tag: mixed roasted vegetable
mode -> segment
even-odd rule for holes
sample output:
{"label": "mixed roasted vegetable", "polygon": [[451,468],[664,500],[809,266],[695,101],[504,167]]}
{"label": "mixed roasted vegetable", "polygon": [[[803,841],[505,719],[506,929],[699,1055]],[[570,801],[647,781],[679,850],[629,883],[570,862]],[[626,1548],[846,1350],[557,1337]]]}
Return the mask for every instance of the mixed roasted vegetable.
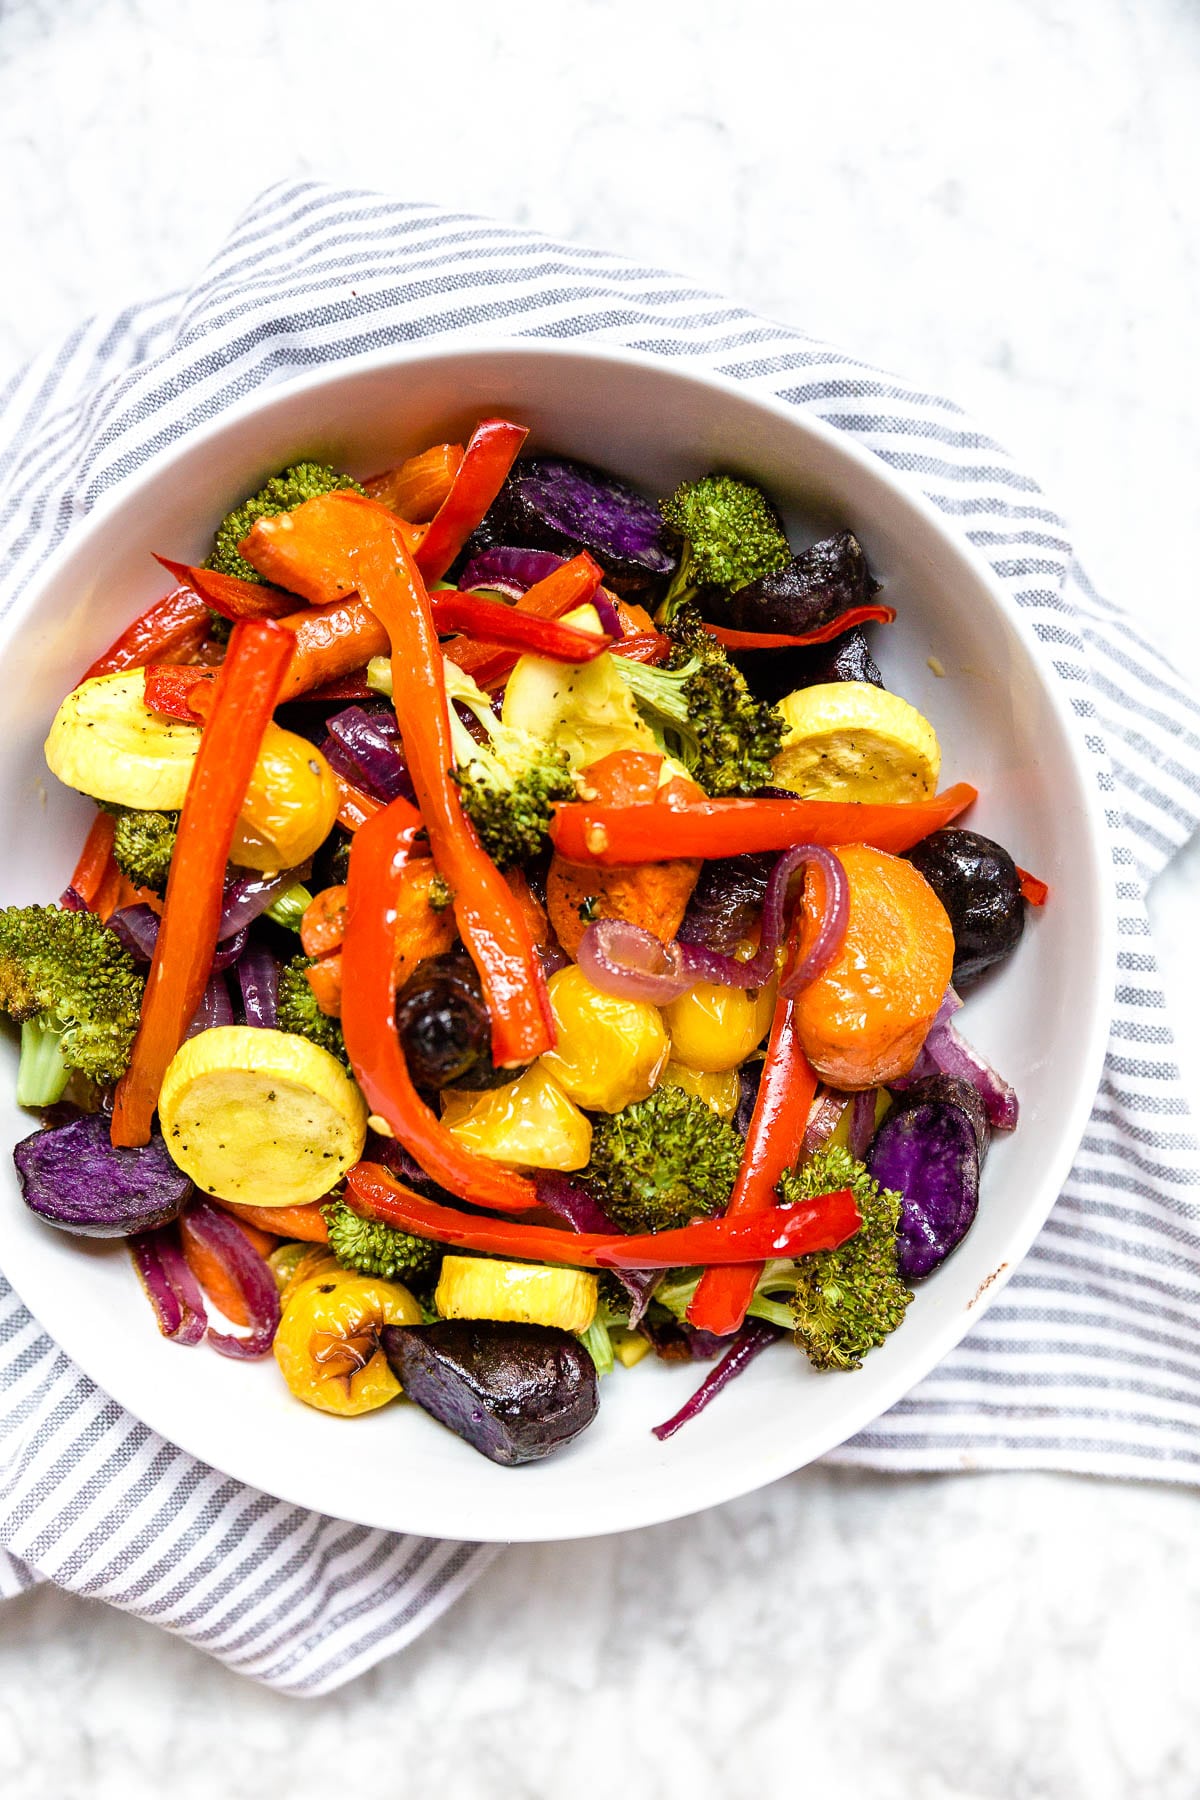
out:
{"label": "mixed roasted vegetable", "polygon": [[466,445],[439,444],[369,480],[298,461],[229,513],[202,568],[160,558],[176,585],[113,643],[64,699],[45,745],[50,770],[99,808],[61,903],[0,912],[0,1007],[22,1029],[17,1099],[45,1116],[14,1153],[26,1204],[52,1227],[125,1239],[164,1336],[247,1359],[273,1355],[293,1395],[324,1412],[353,1417],[406,1395],[498,1463],[525,1463],[572,1439],[595,1417],[599,1379],[650,1356],[714,1364],[666,1438],[773,1342],[790,1337],[816,1370],[853,1370],[902,1323],[913,1292],[971,1228],[990,1134],[1016,1126],[1016,1097],[956,1031],[956,989],[1011,953],[1044,889],[998,845],[954,823],[976,797],[965,782],[942,790],[934,726],[884,683],[865,632],[894,618],[848,530],[794,554],[772,499],[732,473],[707,474],[657,503],[614,477],[561,456],[523,455],[524,429],[485,419]]}

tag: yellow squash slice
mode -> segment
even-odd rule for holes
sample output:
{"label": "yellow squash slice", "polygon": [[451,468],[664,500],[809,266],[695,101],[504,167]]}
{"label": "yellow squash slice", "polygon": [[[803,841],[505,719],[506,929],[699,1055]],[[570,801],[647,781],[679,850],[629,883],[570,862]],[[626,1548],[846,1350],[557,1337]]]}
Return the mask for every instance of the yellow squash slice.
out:
{"label": "yellow squash slice", "polygon": [[776,783],[804,797],[846,802],[893,804],[922,800],[935,794],[940,768],[940,749],[932,725],[907,700],[870,684],[850,682],[818,685],[787,695],[778,707],[789,729],[772,766]]}
{"label": "yellow squash slice", "polygon": [[234,1202],[262,1207],[302,1205],[323,1197],[361,1155],[366,1135],[367,1107],[359,1090],[337,1058],[306,1039],[281,1032],[243,1026],[222,1026],[203,1031],[183,1044],[168,1067],[159,1098],[160,1123],[169,1154],[203,1191]]}
{"label": "yellow squash slice", "polygon": [[444,1258],[435,1296],[435,1307],[443,1318],[482,1319],[556,1326],[571,1332],[584,1332],[592,1323],[597,1306],[598,1278],[588,1271],[449,1254]]}

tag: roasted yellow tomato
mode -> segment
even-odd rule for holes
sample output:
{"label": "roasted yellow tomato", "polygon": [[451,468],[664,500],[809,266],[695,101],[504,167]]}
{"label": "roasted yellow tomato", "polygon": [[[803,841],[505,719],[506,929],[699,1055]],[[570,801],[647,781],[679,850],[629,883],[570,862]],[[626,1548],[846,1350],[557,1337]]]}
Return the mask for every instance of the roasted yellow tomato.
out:
{"label": "roasted yellow tomato", "polygon": [[736,1069],[761,1042],[769,1028],[774,1004],[774,985],[753,992],[700,981],[664,1009],[664,1017],[671,1039],[671,1060],[686,1067],[715,1074]]}
{"label": "roasted yellow tomato", "polygon": [[332,771],[321,752],[307,740],[272,723],[266,729],[231,848],[230,860],[237,865],[265,872],[294,867],[316,854],[336,823],[339,799]]}
{"label": "roasted yellow tomato", "polygon": [[184,1043],[167,1068],[157,1104],[163,1136],[173,1160],[206,1193],[259,1208],[303,1205],[323,1197],[361,1155],[366,1135],[367,1108],[361,1093],[337,1058],[308,1040],[288,1033],[245,1026],[220,1026],[199,1033]]}
{"label": "roasted yellow tomato", "polygon": [[479,1319],[540,1324],[577,1332],[585,1331],[593,1321],[597,1305],[598,1277],[584,1270],[449,1254],[444,1258],[435,1295],[435,1307],[443,1318]]}
{"label": "roasted yellow tomato", "polygon": [[[145,706],[143,670],[105,675],[83,683],[63,699],[44,748],[49,768],[64,783],[99,800],[140,810],[181,810],[201,737],[201,728],[152,711]],[[293,867],[313,855],[329,834],[337,817],[338,797],[332,772],[320,751],[304,739],[272,723],[266,729],[233,842],[231,861],[263,872]]]}
{"label": "roasted yellow tomato", "polygon": [[558,971],[547,983],[556,1031],[555,1048],[542,1056],[542,1067],[550,1071],[570,1099],[585,1109],[614,1112],[650,1094],[668,1057],[669,1043],[659,1008],[644,1002],[617,998],[594,987],[576,965]]}
{"label": "roasted yellow tomato", "polygon": [[335,1268],[322,1270],[297,1285],[286,1302],[274,1341],[274,1356],[293,1395],[312,1407],[340,1416],[356,1416],[383,1406],[402,1391],[380,1347],[380,1333],[384,1325],[408,1325],[421,1323],[422,1310],[407,1289],[395,1283]]}
{"label": "roasted yellow tomato", "polygon": [[714,1071],[693,1069],[682,1063],[671,1061],[664,1067],[658,1086],[674,1086],[703,1099],[721,1119],[730,1121],[736,1111],[740,1095],[740,1081],[737,1069]]}
{"label": "roasted yellow tomato", "polygon": [[543,1057],[516,1080],[499,1088],[476,1092],[448,1091],[443,1094],[442,1123],[465,1145],[488,1159],[515,1166],[571,1171],[586,1166],[590,1156],[592,1129],[589,1120],[574,1104],[544,1064]]}

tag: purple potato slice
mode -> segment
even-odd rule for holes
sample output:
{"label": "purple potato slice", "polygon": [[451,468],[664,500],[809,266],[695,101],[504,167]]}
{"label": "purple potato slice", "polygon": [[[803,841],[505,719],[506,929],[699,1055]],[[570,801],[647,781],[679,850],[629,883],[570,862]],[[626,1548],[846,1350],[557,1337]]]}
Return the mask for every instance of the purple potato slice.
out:
{"label": "purple potato slice", "polygon": [[192,1181],[174,1164],[160,1135],[155,1134],[147,1145],[136,1148],[115,1148],[110,1142],[110,1120],[106,1114],[84,1114],[63,1126],[36,1132],[16,1145],[13,1153],[26,1205],[44,1221],[66,1232],[98,1238],[124,1237],[155,1229],[179,1217],[192,1191]]}
{"label": "purple potato slice", "polygon": [[865,1164],[877,1182],[901,1195],[901,1210],[897,1236],[899,1273],[907,1281],[925,1278],[945,1260],[970,1229],[978,1209],[980,1172],[991,1134],[979,1095],[970,1083],[949,1077],[932,1077],[894,1094],[894,1103],[875,1134]]}

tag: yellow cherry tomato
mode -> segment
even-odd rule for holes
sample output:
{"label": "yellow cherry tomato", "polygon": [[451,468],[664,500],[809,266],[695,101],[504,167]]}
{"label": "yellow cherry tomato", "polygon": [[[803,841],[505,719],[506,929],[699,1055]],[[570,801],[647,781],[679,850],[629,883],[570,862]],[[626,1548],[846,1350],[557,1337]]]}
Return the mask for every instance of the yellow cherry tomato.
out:
{"label": "yellow cherry tomato", "polygon": [[593,986],[574,964],[557,972],[547,983],[556,1031],[555,1048],[542,1056],[542,1066],[551,1072],[571,1100],[586,1109],[613,1112],[647,1096],[652,1090],[667,1059],[670,1045],[659,1009],[649,1003],[610,996]]}
{"label": "yellow cherry tomato", "polygon": [[321,752],[305,739],[272,723],[267,727],[232,843],[230,859],[234,864],[264,872],[294,867],[315,854],[334,826],[340,801],[333,773]]}
{"label": "yellow cherry tomato", "polygon": [[421,1323],[422,1310],[409,1292],[399,1284],[338,1269],[326,1269],[301,1282],[291,1294],[283,1311],[274,1342],[274,1355],[291,1392],[310,1407],[340,1416],[356,1416],[376,1409],[396,1397],[402,1390],[380,1347],[380,1333],[384,1325],[405,1325]]}
{"label": "yellow cherry tomato", "polygon": [[664,1016],[671,1039],[671,1060],[695,1070],[717,1073],[736,1069],[759,1044],[769,1028],[774,1001],[774,985],[754,992],[700,981],[664,1009]]}
{"label": "yellow cherry tomato", "polygon": [[544,1064],[543,1057],[512,1083],[491,1090],[471,1092],[449,1091],[443,1094],[442,1123],[459,1141],[482,1156],[508,1165],[569,1171],[584,1167],[590,1159],[592,1128],[589,1120],[573,1103]]}
{"label": "yellow cherry tomato", "polygon": [[740,1083],[738,1070],[712,1071],[693,1069],[682,1063],[672,1061],[667,1064],[660,1078],[659,1086],[674,1086],[703,1099],[721,1119],[729,1121],[735,1113],[740,1096]]}

